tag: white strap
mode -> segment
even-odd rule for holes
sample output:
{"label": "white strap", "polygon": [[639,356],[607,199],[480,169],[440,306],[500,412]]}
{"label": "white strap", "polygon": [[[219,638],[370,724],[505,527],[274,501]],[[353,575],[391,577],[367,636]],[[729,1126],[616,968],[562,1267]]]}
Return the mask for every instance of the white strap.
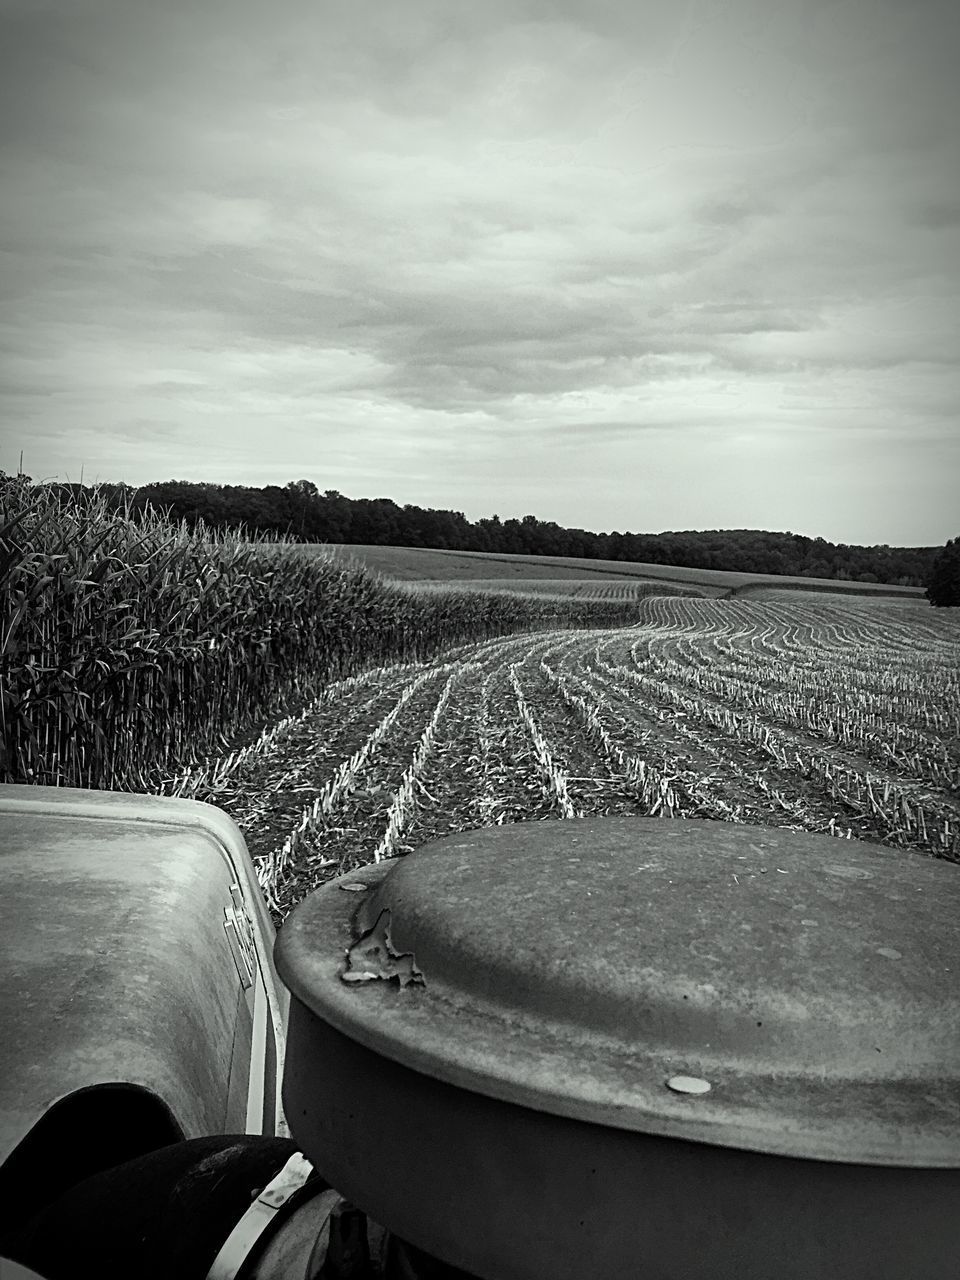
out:
{"label": "white strap", "polygon": [[251,1204],[226,1239],[207,1274],[206,1280],[233,1280],[262,1235],[273,1222],[277,1213],[304,1184],[313,1172],[313,1166],[302,1153],[297,1151]]}

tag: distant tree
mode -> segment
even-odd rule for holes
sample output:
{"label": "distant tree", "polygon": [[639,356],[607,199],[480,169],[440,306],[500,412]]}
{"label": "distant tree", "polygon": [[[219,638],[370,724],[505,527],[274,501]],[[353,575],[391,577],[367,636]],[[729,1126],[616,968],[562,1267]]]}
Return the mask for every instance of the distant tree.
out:
{"label": "distant tree", "polygon": [[336,544],[348,543],[352,540],[351,535],[352,502],[335,489],[324,490],[320,503],[320,522],[322,530],[317,541]]}
{"label": "distant tree", "polygon": [[511,517],[502,523],[501,540],[500,549],[511,554],[525,554],[525,546],[521,522]]}
{"label": "distant tree", "polygon": [[[460,511],[397,504],[389,498],[351,499],[331,488],[321,493],[314,482],[300,478],[284,485],[244,486],[169,480],[132,488],[121,483],[98,486],[116,508],[137,517],[150,505],[168,512],[174,519],[224,529],[243,529],[250,536],[279,534],[308,542],[432,547],[444,549],[577,557],[772,574],[796,575],[920,587],[932,581],[937,603],[958,604],[955,597],[939,595],[943,567],[932,580],[934,560],[950,552],[949,564],[956,565],[956,539],[945,548],[929,547],[852,546],[786,532],[739,529],[640,533],[630,531],[592,532],[578,527],[566,528],[530,514],[501,521],[497,514],[471,522]],[[0,498],[12,487],[31,488],[31,478],[0,473]],[[81,483],[49,482],[42,486],[68,497],[89,491]]]}
{"label": "distant tree", "polygon": [[302,541],[309,540],[314,532],[316,521],[316,511],[319,492],[315,483],[307,479],[288,482],[284,489],[284,500],[289,510],[291,534]]}
{"label": "distant tree", "polygon": [[824,560],[815,557],[805,562],[802,572],[802,576],[824,579],[828,579],[831,575],[831,566]]}
{"label": "distant tree", "polygon": [[934,560],[926,582],[926,595],[932,605],[939,607],[960,606],[960,536],[947,542]]}

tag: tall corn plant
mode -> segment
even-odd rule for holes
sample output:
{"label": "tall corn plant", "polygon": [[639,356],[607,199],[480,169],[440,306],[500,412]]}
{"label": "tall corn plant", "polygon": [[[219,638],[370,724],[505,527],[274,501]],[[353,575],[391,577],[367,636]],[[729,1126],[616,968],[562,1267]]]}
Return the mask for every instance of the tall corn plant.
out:
{"label": "tall corn plant", "polygon": [[[96,787],[150,787],[165,773],[204,757],[253,719],[265,717],[301,686],[323,681],[347,661],[343,645],[325,645],[321,637],[336,632],[336,613],[351,600],[349,574],[319,562],[311,575],[312,602],[283,546],[258,546],[175,525],[152,512],[135,521],[113,511],[97,493],[65,500],[49,490],[9,482],[0,493],[0,572],[3,586],[0,668],[3,779]],[[300,626],[306,612],[317,627]],[[327,661],[316,661],[324,646]]]}

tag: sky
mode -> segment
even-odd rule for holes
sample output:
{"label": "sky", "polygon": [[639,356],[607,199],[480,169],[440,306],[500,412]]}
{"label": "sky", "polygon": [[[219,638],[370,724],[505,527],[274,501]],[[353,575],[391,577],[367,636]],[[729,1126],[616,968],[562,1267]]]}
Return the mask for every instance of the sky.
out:
{"label": "sky", "polygon": [[505,518],[525,514],[593,530],[773,528],[852,543],[931,546],[957,534],[960,454],[960,6],[951,0],[109,0],[0,0],[0,468],[41,478],[276,484],[307,477],[323,489]]}

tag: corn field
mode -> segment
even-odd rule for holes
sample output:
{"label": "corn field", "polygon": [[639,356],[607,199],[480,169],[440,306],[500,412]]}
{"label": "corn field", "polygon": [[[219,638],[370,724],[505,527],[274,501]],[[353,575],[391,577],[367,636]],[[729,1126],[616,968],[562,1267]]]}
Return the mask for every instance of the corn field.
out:
{"label": "corn field", "polygon": [[154,512],[134,521],[96,495],[63,499],[42,486],[9,479],[0,486],[0,566],[2,629],[0,636],[0,780],[126,790],[182,792],[223,767],[223,752],[231,745],[230,767],[286,714],[304,706],[329,684],[381,663],[424,660],[444,646],[548,626],[615,625],[637,619],[635,602],[557,600],[458,592],[428,593],[392,586],[361,566],[297,554],[289,543],[258,543],[173,524]]}
{"label": "corn field", "polygon": [[0,674],[3,780],[178,794],[218,803],[241,825],[278,920],[315,884],[351,866],[399,855],[439,836],[476,827],[531,819],[633,814],[713,818],[863,839],[960,862],[960,620],[958,612],[898,601],[726,599],[655,595],[619,586],[533,593],[399,586],[344,561],[176,526],[156,514],[134,522],[97,499],[58,501],[47,490],[12,482],[0,489],[0,550],[4,588]]}

